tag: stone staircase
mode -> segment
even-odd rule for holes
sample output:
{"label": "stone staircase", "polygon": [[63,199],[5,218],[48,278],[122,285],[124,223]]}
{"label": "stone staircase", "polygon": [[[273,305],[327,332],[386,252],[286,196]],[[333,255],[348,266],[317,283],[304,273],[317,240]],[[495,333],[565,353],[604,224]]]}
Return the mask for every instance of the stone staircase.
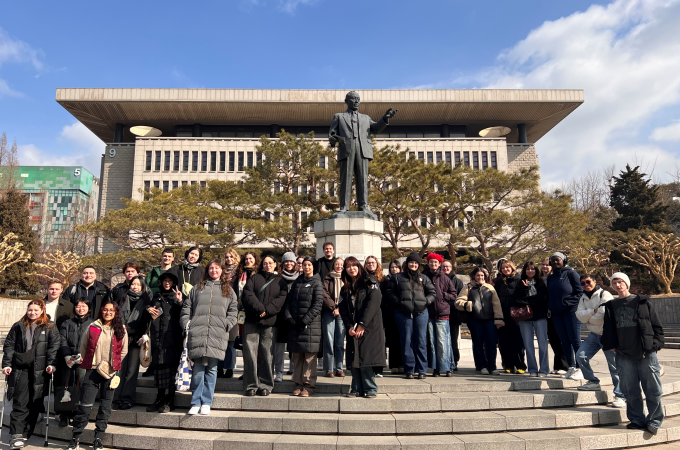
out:
{"label": "stone staircase", "polygon": [[[147,413],[144,407],[156,398],[151,378],[139,378],[137,404],[132,410],[113,412],[104,442],[104,446],[128,449],[198,449],[202,450],[263,449],[343,449],[351,447],[365,449],[437,449],[478,450],[496,449],[525,450],[543,449],[578,450],[632,447],[680,440],[680,369],[667,367],[663,376],[664,406],[667,417],[656,438],[643,431],[627,430],[625,411],[606,405],[612,400],[611,381],[602,374],[603,392],[576,391],[581,382],[552,377],[540,379],[521,375],[482,376],[472,369],[463,368],[452,378],[429,377],[425,380],[407,380],[400,376],[387,375],[377,380],[380,394],[376,400],[340,397],[349,390],[351,378],[318,378],[318,394],[308,399],[290,396],[295,385],[288,378],[275,386],[275,393],[267,397],[243,397],[241,381],[234,379],[218,379],[213,409],[209,416],[186,416],[190,398],[188,393],[178,394],[176,411],[167,414]],[[53,419],[50,423],[50,439],[69,440],[70,428],[60,428]],[[92,442],[94,423],[90,423],[81,441]],[[7,404],[5,412],[5,426],[9,421]],[[42,423],[37,433],[44,433]]]}

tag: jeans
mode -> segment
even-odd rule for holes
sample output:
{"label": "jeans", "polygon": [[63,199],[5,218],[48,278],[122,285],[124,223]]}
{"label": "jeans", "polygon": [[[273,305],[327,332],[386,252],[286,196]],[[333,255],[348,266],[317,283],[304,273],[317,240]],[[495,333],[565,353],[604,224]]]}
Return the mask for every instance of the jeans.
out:
{"label": "jeans", "polygon": [[121,364],[121,370],[119,371],[120,383],[115,390],[113,398],[114,403],[119,402],[128,403],[134,406],[136,399],[137,380],[139,373],[140,361],[139,357],[140,351],[140,347],[135,343],[131,342],[128,346],[128,352]]}
{"label": "jeans", "polygon": [[484,320],[470,319],[467,324],[470,331],[473,345],[473,354],[476,370],[481,370],[485,368],[490,371],[496,370],[496,363],[498,336],[496,327],[493,319]]}
{"label": "jeans", "polygon": [[402,353],[402,357],[405,374],[426,374],[427,370],[427,339],[428,311],[426,310],[413,316],[405,314],[398,310],[395,310],[395,319],[399,330]]}
{"label": "jeans", "polygon": [[[630,422],[642,426],[652,426],[656,428],[660,428],[664,418],[664,414],[661,399],[663,393],[660,375],[661,366],[658,361],[656,352],[649,353],[642,359],[633,359],[616,350],[616,365],[620,378],[620,388],[627,401],[627,416]],[[640,389],[641,385],[645,395],[648,413],[647,417],[644,416],[642,395]]]}
{"label": "jeans", "polygon": [[243,327],[244,336],[243,341],[243,353],[244,375],[243,384],[246,390],[256,389],[265,389],[271,392],[273,390],[274,382],[272,370],[272,355],[276,338],[277,330],[275,327],[246,322]]}
{"label": "jeans", "polygon": [[217,371],[218,359],[214,358],[207,358],[208,362],[207,366],[203,365],[201,359],[194,361],[191,383],[190,387],[192,392],[191,406],[212,405],[216,381],[217,375]]}
{"label": "jeans", "polygon": [[323,345],[323,368],[324,372],[343,370],[345,331],[344,324],[340,316],[335,317],[332,312],[324,309],[322,317],[322,329],[324,334]]}
{"label": "jeans", "polygon": [[219,361],[217,368],[218,370],[227,369],[234,369],[236,365],[237,353],[236,349],[234,347],[234,341],[229,341],[227,349],[225,353],[225,358],[223,361]]}
{"label": "jeans", "polygon": [[[602,336],[591,332],[582,343],[576,355],[576,358],[582,371],[583,375],[586,380],[598,383],[600,381],[595,375],[591,367],[590,362],[593,356],[599,352],[602,348],[600,341]],[[614,351],[604,351],[612,381],[614,388],[613,392],[616,397],[625,398],[620,388],[620,381],[615,361],[616,356]]]}
{"label": "jeans", "polygon": [[447,372],[451,371],[453,353],[451,347],[451,340],[449,324],[449,320],[440,320],[430,319],[428,325],[428,333],[430,337],[430,349],[433,356],[433,362],[432,367],[439,372]]}
{"label": "jeans", "polygon": [[351,392],[357,393],[360,397],[367,396],[377,395],[378,389],[376,382],[374,372],[372,367],[362,367],[360,368],[352,368],[351,371],[352,375]]}
{"label": "jeans", "polygon": [[[15,368],[16,372],[12,374],[16,379],[12,410],[10,414],[10,435],[22,434],[24,438],[29,438],[33,434],[38,418],[43,406],[43,397],[38,398],[34,398],[33,386],[35,379],[32,363],[30,369],[19,370]],[[47,394],[49,379],[45,377],[44,394]]]}
{"label": "jeans", "polygon": [[[540,319],[533,321],[520,321],[518,323],[526,351],[526,356],[529,373],[533,374],[540,373],[545,374],[549,373],[548,341],[547,330],[547,319]],[[534,339],[534,331],[538,342],[539,352],[539,361],[540,369],[537,365],[535,354]]]}
{"label": "jeans", "polygon": [[576,317],[575,312],[569,312],[562,314],[552,314],[553,323],[561,341],[563,350],[569,367],[578,367],[577,363],[574,356],[578,351],[581,344],[580,332],[581,328],[581,323]]}
{"label": "jeans", "polygon": [[96,417],[95,438],[102,438],[107,428],[108,421],[111,415],[114,390],[109,388],[111,380],[106,379],[93,369],[88,369],[86,373],[81,385],[80,396],[80,403],[76,415],[73,420],[73,426],[72,437],[78,439],[81,435],[89,421],[91,411],[98,392],[100,402],[98,412]]}

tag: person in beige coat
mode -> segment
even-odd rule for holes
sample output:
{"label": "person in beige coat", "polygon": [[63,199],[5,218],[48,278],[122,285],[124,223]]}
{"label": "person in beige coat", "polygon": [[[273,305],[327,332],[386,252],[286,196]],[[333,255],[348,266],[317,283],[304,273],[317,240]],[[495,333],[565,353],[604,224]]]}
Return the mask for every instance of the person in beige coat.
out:
{"label": "person in beige coat", "polygon": [[470,274],[472,280],[458,297],[455,303],[456,309],[467,312],[467,324],[470,331],[473,343],[473,355],[476,369],[485,375],[492,374],[498,376],[499,372],[496,368],[496,362],[498,338],[497,329],[505,325],[503,314],[499,298],[493,286],[485,282],[485,273],[480,267],[476,267]]}

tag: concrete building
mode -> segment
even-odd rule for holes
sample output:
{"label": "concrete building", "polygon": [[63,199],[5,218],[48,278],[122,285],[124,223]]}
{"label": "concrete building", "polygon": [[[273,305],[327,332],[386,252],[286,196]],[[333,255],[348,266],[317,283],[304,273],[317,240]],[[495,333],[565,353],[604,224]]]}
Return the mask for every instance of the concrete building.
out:
{"label": "concrete building", "polygon": [[[101,167],[101,190],[99,215],[123,207],[120,198],[143,199],[143,189],[153,186],[167,191],[187,184],[204,182],[209,179],[240,180],[244,174],[243,169],[257,164],[256,146],[261,135],[275,136],[282,128],[293,134],[313,132],[325,142],[333,115],[346,109],[344,102],[346,90],[130,89],[58,89],[55,100],[107,144]],[[431,162],[445,161],[454,164],[463,164],[482,170],[489,168],[512,172],[538,163],[535,143],[584,101],[583,90],[358,90],[363,102],[359,111],[377,120],[390,107],[400,110],[383,134],[375,136],[379,144],[399,144],[418,158]],[[130,133],[131,126],[153,126],[162,132],[161,137],[141,138]],[[480,130],[498,126],[508,127],[511,131],[503,137],[480,137]],[[98,242],[96,251],[105,252],[114,249],[110,243]]]}
{"label": "concrete building", "polygon": [[81,254],[93,254],[93,243],[84,242],[75,231],[75,227],[95,219],[99,200],[99,180],[82,166],[20,166],[15,169],[17,176],[17,188],[28,195],[31,228],[37,233],[44,248],[60,248],[66,246]]}

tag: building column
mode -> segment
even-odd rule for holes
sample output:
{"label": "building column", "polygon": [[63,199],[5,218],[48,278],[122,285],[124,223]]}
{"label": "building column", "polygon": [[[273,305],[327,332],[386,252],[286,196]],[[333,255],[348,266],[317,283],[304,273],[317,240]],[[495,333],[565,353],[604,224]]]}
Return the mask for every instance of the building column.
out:
{"label": "building column", "polygon": [[201,124],[196,123],[192,125],[192,137],[202,137],[202,128]]}
{"label": "building column", "polygon": [[519,124],[517,125],[518,137],[518,143],[528,143],[527,136],[526,124]]}
{"label": "building column", "polygon": [[450,136],[449,125],[447,124],[441,124],[440,127],[440,137],[445,138],[451,137]]}
{"label": "building column", "polygon": [[116,143],[121,143],[123,142],[123,138],[124,126],[122,123],[117,123],[115,124],[114,133],[114,137],[113,142]]}

